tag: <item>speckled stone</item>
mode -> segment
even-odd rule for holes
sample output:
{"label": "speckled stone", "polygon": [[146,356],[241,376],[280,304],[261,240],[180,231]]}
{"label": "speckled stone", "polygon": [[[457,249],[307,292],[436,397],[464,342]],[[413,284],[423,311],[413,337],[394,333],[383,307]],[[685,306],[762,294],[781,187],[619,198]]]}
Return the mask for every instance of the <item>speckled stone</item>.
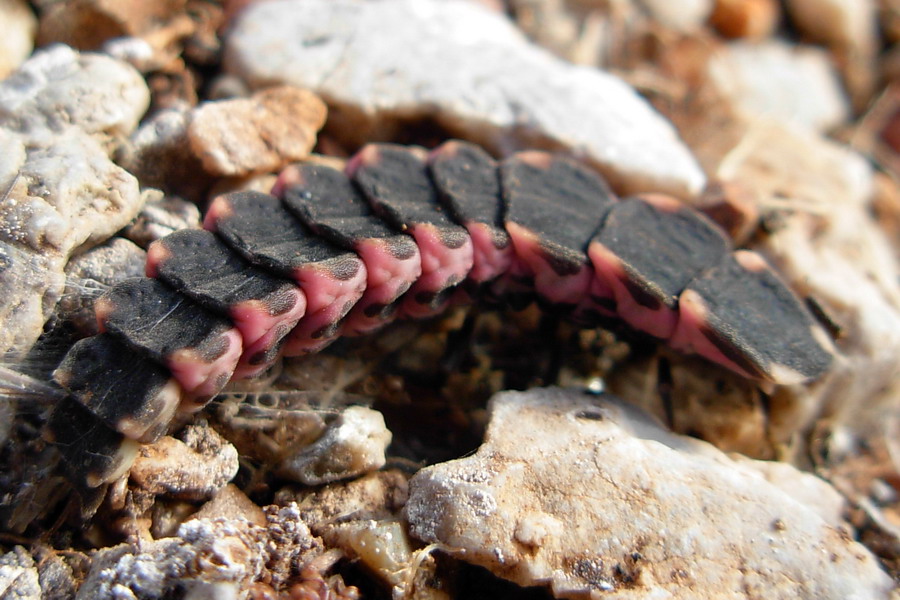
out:
{"label": "speckled stone", "polygon": [[789,467],[776,478],[732,460],[705,442],[672,434],[644,414],[615,397],[590,395],[580,391],[549,388],[499,394],[490,402],[491,419],[484,444],[473,456],[425,468],[410,480],[410,498],[405,510],[413,535],[426,542],[442,544],[446,552],[523,585],[549,585],[555,596],[631,599],[665,597],[705,599],[760,597],[775,599],[807,599],[886,598],[894,583],[872,555],[841,526],[826,520],[821,505],[810,505],[782,488],[815,488],[813,496],[834,498],[838,495],[823,481]]}
{"label": "speckled stone", "polygon": [[0,317],[6,325],[0,332],[0,352],[14,351],[13,359],[30,348],[63,291],[65,263],[71,255],[102,242],[134,218],[142,202],[137,180],[109,159],[113,142],[129,134],[148,105],[149,91],[139,73],[124,63],[100,55],[81,55],[64,46],[54,46],[36,53],[14,74],[0,82],[0,145],[4,150],[0,163]]}

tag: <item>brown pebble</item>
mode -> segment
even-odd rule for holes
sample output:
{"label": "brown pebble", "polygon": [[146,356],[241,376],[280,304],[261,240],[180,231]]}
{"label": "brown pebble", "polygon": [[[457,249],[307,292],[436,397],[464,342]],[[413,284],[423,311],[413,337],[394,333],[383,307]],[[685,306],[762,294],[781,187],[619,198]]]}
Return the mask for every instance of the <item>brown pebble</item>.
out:
{"label": "brown pebble", "polygon": [[307,157],[316,141],[316,134],[325,122],[326,106],[319,98],[310,92],[288,86],[283,86],[262,91],[249,98],[204,103],[191,113],[188,134],[191,149],[200,159],[206,171],[212,174],[235,176],[274,170]]}
{"label": "brown pebble", "polygon": [[742,245],[758,226],[760,215],[751,190],[745,186],[735,182],[711,181],[693,206],[715,222],[724,229],[736,245]]}
{"label": "brown pebble", "polygon": [[723,36],[731,38],[741,38],[758,40],[768,37],[774,30],[780,18],[780,9],[777,0],[716,0],[714,10],[710,18],[710,24],[718,30]]}

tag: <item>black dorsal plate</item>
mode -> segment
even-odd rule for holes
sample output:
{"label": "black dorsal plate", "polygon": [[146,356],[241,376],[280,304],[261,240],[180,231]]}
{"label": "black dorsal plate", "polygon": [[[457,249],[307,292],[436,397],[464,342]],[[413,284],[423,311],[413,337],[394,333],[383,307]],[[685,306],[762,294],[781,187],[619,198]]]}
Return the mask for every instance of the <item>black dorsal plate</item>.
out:
{"label": "black dorsal plate", "polygon": [[820,375],[830,366],[833,356],[826,335],[799,300],[771,269],[759,255],[748,251],[739,251],[726,257],[716,266],[706,271],[690,283],[681,296],[679,325],[672,339],[673,346],[679,349],[693,351],[722,364],[730,363],[746,375],[782,384],[799,383]]}
{"label": "black dorsal plate", "polygon": [[627,279],[624,283],[636,303],[644,305],[663,305],[674,310],[679,295],[689,282],[706,269],[717,264],[731,249],[730,242],[719,228],[707,218],[672,198],[657,195],[624,199],[612,208],[603,226],[593,240],[605,246],[620,262]]}
{"label": "black dorsal plate", "polygon": [[396,238],[405,244],[412,243],[411,239],[393,230],[373,213],[372,209],[344,172],[323,165],[299,164],[290,167],[282,176],[285,180],[282,201],[287,209],[318,234],[347,249],[353,249],[360,240],[367,239]]}
{"label": "black dorsal plate", "polygon": [[154,441],[163,435],[180,402],[181,390],[165,368],[145,358],[109,334],[101,334],[78,341],[70,350],[54,373],[55,381],[111,428],[130,438],[146,442]]}
{"label": "black dorsal plate", "polygon": [[[243,302],[254,301],[264,302],[266,310],[273,315],[281,314],[293,308],[295,299],[293,292],[296,287],[291,283],[253,267],[231,251],[211,232],[200,230],[180,230],[158,241],[159,249],[148,256],[148,266],[153,265],[156,275],[174,288],[222,315],[229,316],[233,307]],[[159,257],[158,263],[153,261],[153,257]]]}
{"label": "black dorsal plate", "polygon": [[207,213],[204,223],[207,228],[216,232],[228,245],[251,263],[284,277],[293,278],[297,270],[308,268],[312,262],[332,272],[335,278],[345,280],[354,276],[359,267],[359,261],[353,253],[335,246],[316,235],[285,209],[279,199],[271,195],[253,191],[243,191],[217,197]]}
{"label": "black dorsal plate", "polygon": [[604,220],[615,201],[614,195],[601,177],[590,169],[572,160],[540,152],[523,152],[504,160],[500,168],[502,192],[506,206],[505,222],[517,224],[535,235],[550,264],[557,264],[561,269],[572,268],[587,263],[586,250],[588,243]]}
{"label": "black dorsal plate", "polygon": [[432,180],[441,200],[453,218],[460,223],[473,222],[487,223],[499,228],[503,227],[503,207],[496,161],[483,148],[470,143],[454,140],[445,143],[430,153],[428,161],[428,165]]}

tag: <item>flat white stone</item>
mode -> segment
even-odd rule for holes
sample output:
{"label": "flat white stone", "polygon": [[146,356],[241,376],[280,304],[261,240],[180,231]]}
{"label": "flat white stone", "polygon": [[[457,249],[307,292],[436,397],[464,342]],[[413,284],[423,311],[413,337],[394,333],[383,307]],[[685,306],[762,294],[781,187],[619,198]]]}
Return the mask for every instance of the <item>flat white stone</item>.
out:
{"label": "flat white stone", "polygon": [[593,163],[623,192],[654,190],[685,196],[695,194],[704,184],[703,173],[670,124],[622,80],[596,69],[574,66],[529,43],[506,18],[475,3],[456,0],[384,0],[376,3],[356,0],[278,0],[250,5],[241,15],[226,43],[225,69],[245,80],[253,88],[286,83],[315,91],[330,105],[329,131],[351,143],[390,138],[392,131],[410,119],[434,119],[452,135],[471,139],[503,154],[525,146],[560,147]]}
{"label": "flat white stone", "polygon": [[751,117],[768,117],[820,131],[824,131],[843,123],[849,115],[849,102],[827,52],[811,46],[793,46],[781,41],[770,41],[761,43],[734,42],[721,49],[709,63],[709,75],[727,100],[739,111]]}
{"label": "flat white stone", "polygon": [[[706,442],[672,434],[632,406],[610,396],[595,397],[579,391],[551,388],[498,394],[490,403],[491,419],[484,445],[472,456],[423,469],[410,482],[410,499],[405,509],[413,535],[427,542],[442,544],[442,550],[523,585],[549,585],[557,597],[614,598],[620,599],[673,598],[867,599],[887,597],[894,584],[867,549],[852,540],[848,532],[823,520],[819,508],[812,508],[783,491],[787,474],[780,472],[778,488],[745,463],[736,463]],[[826,482],[794,470],[791,478],[802,488],[818,487],[820,495],[835,496]]]}

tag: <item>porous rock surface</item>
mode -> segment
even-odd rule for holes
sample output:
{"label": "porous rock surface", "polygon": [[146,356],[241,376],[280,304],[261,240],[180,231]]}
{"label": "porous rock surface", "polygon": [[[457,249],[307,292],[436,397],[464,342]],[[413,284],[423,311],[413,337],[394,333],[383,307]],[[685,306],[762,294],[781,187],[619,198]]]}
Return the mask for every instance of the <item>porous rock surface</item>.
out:
{"label": "porous rock surface", "polygon": [[0,598],[15,600],[41,600],[42,594],[38,571],[30,554],[21,546],[17,546],[12,550],[0,556]]}
{"label": "porous rock surface", "polygon": [[131,479],[144,490],[154,494],[166,493],[183,498],[203,499],[212,497],[233,479],[239,468],[239,459],[237,450],[210,427],[203,425],[189,425],[182,434],[182,440],[167,436],[152,445],[142,446],[130,472]]}
{"label": "porous rock surface", "polygon": [[81,55],[64,46],[55,46],[34,54],[18,71],[0,83],[0,145],[4,150],[0,165],[0,319],[5,325],[0,332],[0,352],[26,352],[36,338],[64,288],[63,270],[71,254],[105,240],[132,219],[140,207],[141,198],[137,180],[109,159],[109,152],[119,138],[131,132],[149,103],[149,92],[139,73],[124,63],[98,55]]}
{"label": "porous rock surface", "polygon": [[237,176],[277,169],[289,162],[301,160],[309,154],[316,141],[316,134],[325,122],[326,107],[320,99],[308,91],[287,86],[265,89],[250,98],[205,103],[193,110],[187,133],[193,151],[201,160],[207,172],[217,175]]}
{"label": "porous rock surface", "polygon": [[[842,528],[827,523],[817,512],[704,442],[671,434],[638,410],[611,396],[591,396],[579,391],[549,388],[497,394],[491,402],[491,420],[484,445],[473,456],[423,469],[410,482],[410,496],[406,511],[413,535],[427,542],[441,543],[448,552],[523,585],[549,585],[557,597],[623,598],[806,598],[810,599],[887,598],[893,583],[874,557]],[[796,471],[793,476],[805,486],[817,485],[828,494],[828,484]]]}
{"label": "porous rock surface", "polygon": [[186,593],[186,598],[245,598],[252,583],[265,574],[274,587],[279,587],[307,562],[323,553],[321,542],[312,536],[293,505],[268,512],[266,526],[255,525],[244,519],[197,519],[182,523],[175,536],[135,545],[124,544],[99,551],[94,557],[90,572],[75,598],[86,600],[99,598],[140,599],[144,600],[169,598],[178,593]]}
{"label": "porous rock surface", "polygon": [[255,88],[287,83],[310,89],[326,100],[330,108],[328,131],[350,144],[388,138],[393,130],[412,119],[432,119],[454,136],[465,137],[502,153],[522,146],[564,148],[589,160],[625,192],[654,189],[684,196],[698,192],[705,177],[670,125],[620,79],[592,68],[574,66],[531,44],[505,17],[474,3],[456,0],[387,0],[373,3],[359,0],[277,0],[250,5],[240,16],[226,42],[225,68]]}

